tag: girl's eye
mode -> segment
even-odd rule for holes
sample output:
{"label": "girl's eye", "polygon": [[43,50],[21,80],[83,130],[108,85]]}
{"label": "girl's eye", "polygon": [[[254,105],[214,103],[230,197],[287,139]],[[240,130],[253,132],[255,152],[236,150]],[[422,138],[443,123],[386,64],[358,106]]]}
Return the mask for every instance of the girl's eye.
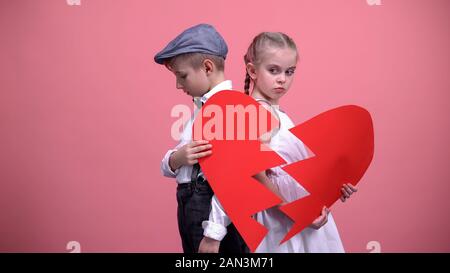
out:
{"label": "girl's eye", "polygon": [[286,73],[289,77],[290,76],[294,74],[295,70],[291,69],[292,70],[287,70]]}
{"label": "girl's eye", "polygon": [[275,74],[279,72],[278,71],[276,68],[270,68],[269,71],[271,74]]}
{"label": "girl's eye", "polygon": [[185,74],[183,75],[178,76],[182,79],[186,79],[187,75]]}

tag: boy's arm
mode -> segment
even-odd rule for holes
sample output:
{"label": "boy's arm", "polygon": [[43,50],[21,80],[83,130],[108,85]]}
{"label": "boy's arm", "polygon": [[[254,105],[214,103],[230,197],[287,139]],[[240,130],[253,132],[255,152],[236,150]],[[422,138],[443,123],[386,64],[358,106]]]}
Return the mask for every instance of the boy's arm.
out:
{"label": "boy's arm", "polygon": [[[211,201],[211,210],[208,221],[203,221],[202,225],[204,229],[204,236],[220,241],[221,241],[227,232],[226,228],[231,222],[230,220],[216,196],[215,194]],[[280,193],[278,189],[270,180],[265,174],[265,172],[261,172],[253,177],[270,189],[273,193],[277,195],[285,202]]]}
{"label": "boy's arm", "polygon": [[208,221],[203,221],[202,226],[204,229],[204,236],[215,240],[220,241],[224,238],[227,233],[227,227],[231,222],[229,218],[223,209],[223,208],[215,194],[211,201],[211,210]]}
{"label": "boy's arm", "polygon": [[204,236],[200,243],[198,253],[218,253],[219,251],[220,243],[227,233],[227,227],[230,223],[230,219],[226,214],[222,206],[218,200],[215,195],[214,195],[211,201],[211,210],[208,221],[203,221],[202,226],[204,229]]}
{"label": "boy's arm", "polygon": [[161,163],[161,171],[163,175],[167,177],[174,178],[176,177],[179,171],[179,168],[178,168],[174,170],[171,168],[169,162],[170,162],[170,158],[174,152],[176,152],[178,149],[179,144],[176,148],[169,150],[165,155]]}
{"label": "boy's arm", "polygon": [[182,145],[181,143],[174,149],[167,152],[163,159],[161,165],[161,169],[164,176],[171,177],[176,177],[179,171],[179,168],[184,165],[193,165],[198,163],[198,159],[207,156],[211,154],[211,144],[206,140],[199,140],[197,141],[193,141],[187,144]]}

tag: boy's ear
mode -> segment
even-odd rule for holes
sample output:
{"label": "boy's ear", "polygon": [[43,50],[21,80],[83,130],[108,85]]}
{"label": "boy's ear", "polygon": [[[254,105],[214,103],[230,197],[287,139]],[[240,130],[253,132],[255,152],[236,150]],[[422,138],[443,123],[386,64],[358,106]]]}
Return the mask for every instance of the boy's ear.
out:
{"label": "boy's ear", "polygon": [[209,59],[205,59],[203,62],[203,68],[204,68],[206,73],[208,74],[214,71],[215,67],[213,62]]}
{"label": "boy's ear", "polygon": [[250,62],[251,63],[247,63],[246,68],[247,72],[252,80],[255,81],[256,79],[256,68],[254,64]]}

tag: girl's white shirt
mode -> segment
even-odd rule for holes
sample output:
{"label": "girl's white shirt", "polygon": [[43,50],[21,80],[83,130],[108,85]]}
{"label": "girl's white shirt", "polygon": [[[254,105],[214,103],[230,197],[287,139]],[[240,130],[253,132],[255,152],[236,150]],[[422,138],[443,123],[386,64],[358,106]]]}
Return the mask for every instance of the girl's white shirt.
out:
{"label": "girl's white shirt", "polygon": [[[274,207],[260,212],[256,214],[256,220],[268,229],[268,233],[256,250],[259,253],[268,253],[287,252],[292,253],[315,252],[344,252],[344,250],[337,228],[331,213],[328,216],[328,222],[318,230],[310,228],[306,228],[286,242],[281,245],[279,244],[292,226],[293,222],[283,213],[278,208]],[[309,156],[304,143],[289,131],[294,125],[290,118],[282,111],[276,107],[272,107],[280,119],[280,127],[278,133],[273,136],[270,141],[269,147],[284,159],[288,164],[305,159]],[[268,176],[272,182],[276,184],[286,201],[292,202],[309,194],[300,184],[283,170],[280,165],[271,169]],[[224,210],[216,196],[214,195],[212,201],[212,205],[209,220],[202,223],[204,230],[204,236],[221,241],[226,234],[226,226],[230,225],[230,220]]]}

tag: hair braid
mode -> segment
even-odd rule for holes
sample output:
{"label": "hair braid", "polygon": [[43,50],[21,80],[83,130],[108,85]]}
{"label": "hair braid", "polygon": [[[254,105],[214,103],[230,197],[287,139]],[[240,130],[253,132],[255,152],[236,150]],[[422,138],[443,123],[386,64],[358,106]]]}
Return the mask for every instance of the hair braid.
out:
{"label": "hair braid", "polygon": [[250,76],[246,70],[245,82],[244,87],[245,94],[249,95],[249,91],[251,80]]}

